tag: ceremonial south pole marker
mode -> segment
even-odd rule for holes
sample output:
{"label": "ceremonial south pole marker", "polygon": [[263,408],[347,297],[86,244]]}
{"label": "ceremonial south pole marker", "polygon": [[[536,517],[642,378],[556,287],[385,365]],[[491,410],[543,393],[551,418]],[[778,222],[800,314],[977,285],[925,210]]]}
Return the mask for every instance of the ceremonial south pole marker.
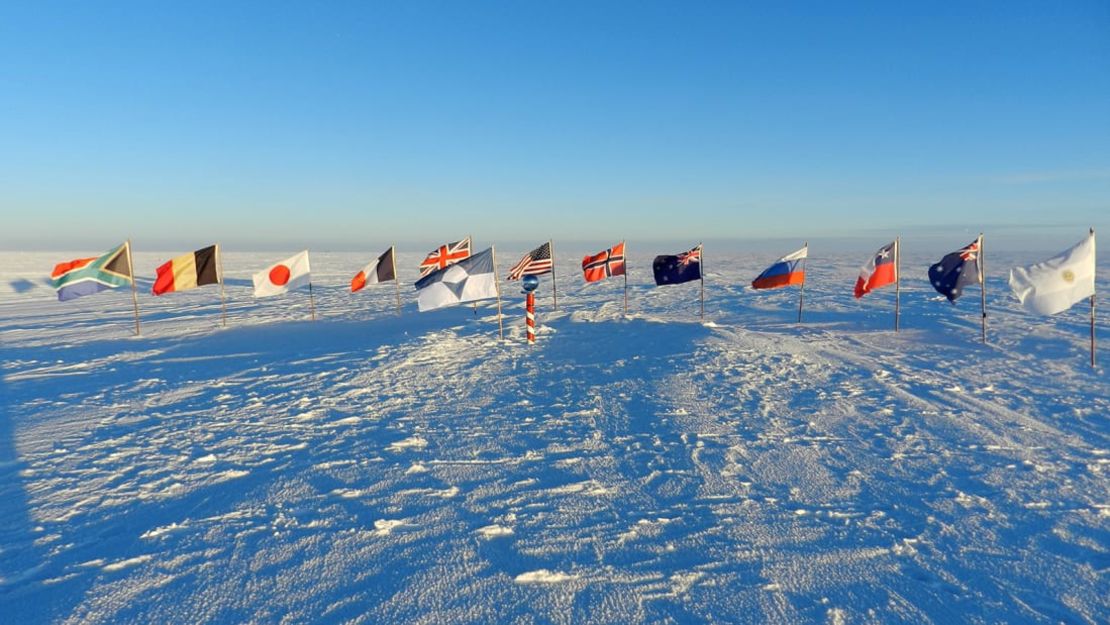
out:
{"label": "ceremonial south pole marker", "polygon": [[535,343],[535,316],[534,312],[535,298],[535,290],[539,285],[539,280],[537,276],[533,275],[528,275],[523,277],[522,282],[523,291],[526,295],[526,324],[527,340],[530,346]]}

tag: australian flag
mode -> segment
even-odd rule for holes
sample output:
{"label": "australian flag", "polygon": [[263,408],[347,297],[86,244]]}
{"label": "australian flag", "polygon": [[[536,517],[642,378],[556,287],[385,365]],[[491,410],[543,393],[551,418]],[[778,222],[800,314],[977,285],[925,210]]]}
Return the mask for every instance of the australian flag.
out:
{"label": "australian flag", "polygon": [[954,304],[956,299],[962,295],[963,289],[967,284],[980,284],[980,274],[978,260],[981,242],[980,237],[966,247],[946,255],[937,263],[931,266],[928,272],[931,284],[940,293],[946,296],[949,301]]}
{"label": "australian flag", "polygon": [[700,245],[691,250],[677,255],[661,255],[654,258],[653,265],[653,271],[656,284],[661,285],[676,284],[702,279],[701,264],[701,258],[702,246]]}

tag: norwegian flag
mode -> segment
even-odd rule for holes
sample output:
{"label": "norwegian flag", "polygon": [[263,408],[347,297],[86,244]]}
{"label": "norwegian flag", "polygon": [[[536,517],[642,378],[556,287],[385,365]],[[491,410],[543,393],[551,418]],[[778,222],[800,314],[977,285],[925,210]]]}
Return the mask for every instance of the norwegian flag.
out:
{"label": "norwegian flag", "polygon": [[585,256],[582,263],[585,281],[590,282],[595,282],[612,276],[625,275],[625,256],[624,251],[625,243],[622,242],[593,256]]}
{"label": "norwegian flag", "polygon": [[471,256],[471,236],[462,240],[443,245],[432,251],[427,256],[420,264],[421,278],[433,272],[445,268]]}
{"label": "norwegian flag", "polygon": [[526,275],[541,275],[553,271],[553,263],[551,249],[551,242],[549,241],[533,250],[520,259],[517,264],[512,267],[508,273],[507,280],[516,280]]}

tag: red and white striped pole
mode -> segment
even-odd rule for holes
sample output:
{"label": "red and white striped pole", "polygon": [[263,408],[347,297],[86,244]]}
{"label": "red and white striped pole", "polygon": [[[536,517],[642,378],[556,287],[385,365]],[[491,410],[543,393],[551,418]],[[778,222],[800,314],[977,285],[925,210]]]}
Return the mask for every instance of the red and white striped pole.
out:
{"label": "red and white striped pole", "polygon": [[526,296],[526,322],[527,340],[530,346],[535,343],[535,315],[534,311],[535,301],[535,292],[529,291]]}

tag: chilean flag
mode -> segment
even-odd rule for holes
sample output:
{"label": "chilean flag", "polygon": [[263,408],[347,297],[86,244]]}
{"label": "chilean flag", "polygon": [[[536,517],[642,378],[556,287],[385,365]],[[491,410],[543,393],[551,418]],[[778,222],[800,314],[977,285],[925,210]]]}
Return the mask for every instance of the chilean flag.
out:
{"label": "chilean flag", "polygon": [[898,278],[897,262],[898,252],[898,241],[896,240],[879,249],[861,269],[856,283],[854,292],[855,298],[859,299],[865,294],[887,285],[897,282]]}

